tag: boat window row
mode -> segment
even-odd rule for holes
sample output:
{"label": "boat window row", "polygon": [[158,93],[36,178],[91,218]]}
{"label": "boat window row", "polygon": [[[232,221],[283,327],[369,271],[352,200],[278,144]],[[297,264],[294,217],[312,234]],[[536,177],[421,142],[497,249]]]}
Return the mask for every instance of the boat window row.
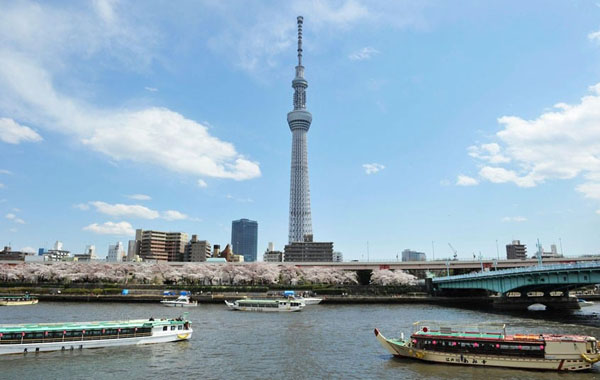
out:
{"label": "boat window row", "polygon": [[278,306],[278,304],[274,303],[243,303],[239,306],[246,307],[265,308],[277,308]]}
{"label": "boat window row", "polygon": [[471,353],[497,355],[517,356],[524,357],[533,357],[544,358],[544,344],[538,344],[505,343],[484,341],[464,341],[454,340],[413,338],[412,342],[417,348],[426,350],[459,353]]}
{"label": "boat window row", "polygon": [[150,336],[152,333],[150,327],[134,327],[130,328],[100,329],[49,331],[23,332],[0,333],[0,344],[31,343],[57,342],[59,341],[82,340],[113,339],[134,337],[141,336]]}

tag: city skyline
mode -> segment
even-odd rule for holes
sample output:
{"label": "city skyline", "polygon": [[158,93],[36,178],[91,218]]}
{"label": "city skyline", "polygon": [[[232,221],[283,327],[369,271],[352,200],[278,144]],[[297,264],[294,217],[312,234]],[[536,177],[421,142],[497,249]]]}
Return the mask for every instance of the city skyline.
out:
{"label": "city skyline", "polygon": [[250,2],[252,7],[229,4],[183,4],[167,11],[160,3],[134,4],[114,1],[42,3],[1,2],[0,36],[6,42],[0,51],[0,239],[15,249],[49,247],[58,239],[74,254],[93,244],[102,258],[109,244],[131,240],[136,229],[183,232],[219,244],[230,241],[232,219],[249,218],[260,223],[259,253],[272,241],[280,251],[288,240],[290,136],[283,119],[289,108],[289,69],[294,66],[295,18],[301,13],[309,26],[303,35],[311,82],[311,112],[315,116],[310,148],[314,241],[331,240],[346,259],[394,259],[407,247],[437,258],[452,256],[448,242],[457,249],[459,258],[470,259],[473,253],[493,257],[514,239],[534,248],[538,237],[546,250],[555,243],[568,255],[600,253],[600,197],[600,7],[593,3],[464,3],[459,10],[444,2],[383,4],[347,0],[334,2]]}

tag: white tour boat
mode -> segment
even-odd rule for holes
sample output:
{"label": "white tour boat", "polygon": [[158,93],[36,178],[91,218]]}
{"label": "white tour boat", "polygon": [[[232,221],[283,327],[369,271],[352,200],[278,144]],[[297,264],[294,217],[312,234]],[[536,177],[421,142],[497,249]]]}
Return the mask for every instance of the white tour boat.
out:
{"label": "white tour boat", "polygon": [[544,333],[507,335],[503,325],[495,331],[484,332],[473,327],[464,330],[449,326],[445,327],[431,328],[417,321],[415,330],[409,338],[405,339],[402,333],[400,338],[389,339],[383,336],[378,329],[374,330],[377,339],[385,349],[395,356],[415,359],[424,361],[456,365],[471,365],[493,367],[504,367],[524,369],[567,371],[589,370],[600,358],[598,343],[595,337],[582,335],[561,335]]}
{"label": "white tour boat", "polygon": [[314,305],[319,304],[322,300],[321,298],[307,297],[307,298],[299,296],[295,297],[292,298],[295,300],[297,300],[302,302],[306,305]]}
{"label": "white tour boat", "polygon": [[161,319],[157,320],[151,319],[120,321],[88,322],[52,323],[0,325],[0,354],[10,354],[79,349],[157,343],[163,343],[190,339],[193,332],[190,321],[182,318],[174,319]]}
{"label": "white tour boat", "polygon": [[180,295],[177,299],[173,300],[162,300],[161,302],[164,306],[177,307],[194,307],[198,305],[198,301],[191,301],[189,296],[185,295]]}
{"label": "white tour boat", "polygon": [[244,311],[273,312],[290,312],[301,311],[305,305],[303,302],[291,299],[279,300],[268,300],[246,299],[242,299],[232,302],[224,301],[230,309]]}
{"label": "white tour boat", "polygon": [[0,296],[0,306],[14,306],[29,305],[33,305],[38,303],[38,299],[27,294],[23,296]]}

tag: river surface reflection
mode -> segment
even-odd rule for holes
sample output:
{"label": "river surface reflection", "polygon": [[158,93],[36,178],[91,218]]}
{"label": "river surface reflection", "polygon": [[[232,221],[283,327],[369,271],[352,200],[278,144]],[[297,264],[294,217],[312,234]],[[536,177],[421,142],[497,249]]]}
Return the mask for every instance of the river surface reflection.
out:
{"label": "river surface reflection", "polygon": [[[225,305],[210,305],[187,309],[194,324],[194,337],[188,342],[119,348],[4,356],[0,357],[0,379],[56,379],[60,378],[93,379],[179,379],[191,378],[212,379],[238,378],[251,379],[458,379],[565,379],[583,379],[600,378],[600,368],[596,367],[592,372],[564,374],[504,369],[430,364],[409,360],[392,358],[376,341],[372,330],[377,326],[387,337],[410,333],[412,322],[420,320],[437,320],[452,323],[503,322],[509,324],[509,332],[589,334],[600,338],[600,303],[573,313],[546,314],[542,312],[529,312],[517,314],[502,314],[427,305],[326,305],[310,306],[300,313],[249,313],[229,311]],[[7,307],[0,308],[0,323],[84,321],[146,318],[175,317],[180,315],[181,310],[150,304],[72,303],[41,303],[33,306]]]}

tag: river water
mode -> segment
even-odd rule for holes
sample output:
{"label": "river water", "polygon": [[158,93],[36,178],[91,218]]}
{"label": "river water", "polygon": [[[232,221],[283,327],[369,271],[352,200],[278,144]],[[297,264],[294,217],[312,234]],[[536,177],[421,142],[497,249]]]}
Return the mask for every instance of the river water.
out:
{"label": "river water", "polygon": [[[229,311],[225,305],[205,304],[187,310],[195,332],[189,342],[119,348],[107,348],[21,355],[0,356],[0,379],[7,379],[244,379],[531,379],[600,379],[600,368],[596,367],[592,372],[563,374],[520,370],[431,364],[391,357],[376,340],[372,330],[377,326],[387,337],[397,337],[401,332],[410,333],[412,322],[420,320],[436,320],[450,323],[504,322],[510,325],[508,332],[589,334],[600,338],[600,303],[573,313],[545,314],[541,312],[528,312],[520,314],[502,314],[425,305],[325,305],[309,306],[299,313],[258,313]],[[180,316],[181,310],[152,304],[94,303],[42,303],[32,306],[0,307],[0,323],[85,321],[172,317]]]}

